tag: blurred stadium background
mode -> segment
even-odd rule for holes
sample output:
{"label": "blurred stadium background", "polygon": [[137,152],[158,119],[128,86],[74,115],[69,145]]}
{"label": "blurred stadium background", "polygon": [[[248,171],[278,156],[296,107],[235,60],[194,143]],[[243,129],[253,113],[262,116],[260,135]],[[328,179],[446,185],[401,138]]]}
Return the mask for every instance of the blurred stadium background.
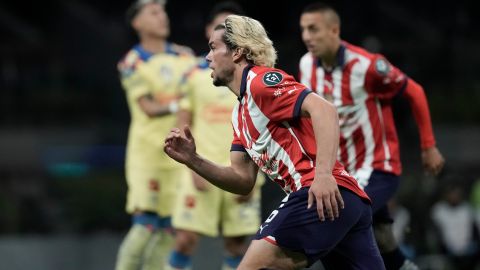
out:
{"label": "blurred stadium background", "polygon": [[[124,178],[123,165],[129,116],[123,92],[118,79],[115,62],[137,41],[125,22],[124,13],[130,1],[49,0],[45,1],[1,1],[0,7],[0,269],[65,269],[113,269],[117,248],[130,222],[124,211],[126,186]],[[424,175],[422,171],[417,131],[407,103],[400,99],[395,101],[396,122],[400,137],[404,169],[403,180],[398,200],[410,213],[410,225],[405,228],[404,245],[425,269],[446,269],[440,237],[430,218],[431,207],[440,197],[441,186],[450,181],[460,183],[466,192],[465,199],[480,212],[480,191],[473,192],[480,182],[480,78],[477,73],[480,60],[480,21],[473,1],[452,1],[448,2],[420,1],[367,0],[363,1],[337,1],[333,3],[342,17],[342,37],[350,42],[384,54],[394,64],[423,85],[428,96],[438,144],[448,163],[443,175],[435,179]],[[249,15],[263,22],[279,52],[278,67],[296,75],[298,59],[306,52],[301,40],[298,22],[301,9],[311,1],[245,1],[239,1]],[[207,50],[203,25],[208,12],[217,1],[170,0],[166,7],[171,19],[172,41],[190,46],[200,55]],[[263,216],[267,215],[282,195],[276,186],[269,184],[264,187]],[[204,247],[194,260],[204,269],[211,269],[202,258],[212,250],[220,250],[220,242],[211,239],[201,242]]]}

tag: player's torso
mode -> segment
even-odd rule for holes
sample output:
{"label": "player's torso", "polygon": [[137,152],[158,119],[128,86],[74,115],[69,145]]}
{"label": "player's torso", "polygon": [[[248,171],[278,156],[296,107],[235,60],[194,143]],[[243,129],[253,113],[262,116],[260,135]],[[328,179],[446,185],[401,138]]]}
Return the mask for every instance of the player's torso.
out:
{"label": "player's torso", "polygon": [[[138,97],[129,93],[129,89],[126,89],[128,102],[131,115],[131,122],[129,131],[127,164],[137,164],[141,166],[168,167],[173,167],[177,165],[162,152],[163,140],[167,135],[169,131],[176,123],[176,116],[170,115],[159,117],[149,117],[140,107],[138,101]],[[157,101],[166,104],[178,97],[178,87],[183,74],[194,64],[193,57],[181,56],[171,53],[158,53],[143,59],[139,58],[140,63],[137,64],[131,76],[143,81],[149,92]]]}
{"label": "player's torso", "polygon": [[301,82],[321,96],[334,104],[339,115],[340,135],[340,143],[338,157],[348,171],[361,181],[367,181],[374,167],[385,171],[399,171],[398,149],[396,134],[390,131],[394,129],[390,111],[390,105],[383,102],[368,92],[365,85],[366,77],[369,76],[368,69],[372,62],[372,56],[365,52],[358,52],[359,48],[348,44],[344,49],[342,63],[330,71],[326,71],[317,60],[308,53],[303,57],[300,63],[301,77]]}
{"label": "player's torso", "polygon": [[[240,102],[235,106],[232,115],[232,122],[236,136],[241,140],[242,144],[249,155],[259,168],[262,171],[272,180],[279,184],[285,192],[290,193],[310,184],[310,180],[313,179],[314,167],[314,160],[304,153],[299,138],[295,136],[294,129],[287,120],[280,123],[271,121],[254,100],[251,93],[252,89],[257,87],[262,83],[253,83],[256,77],[265,75],[259,67],[254,67],[248,74],[246,82],[246,91]],[[262,81],[261,76],[258,80]],[[299,92],[304,89],[298,89]],[[287,94],[288,90],[283,93]]]}
{"label": "player's torso", "polygon": [[194,86],[192,104],[193,123],[198,152],[212,160],[224,164],[228,163],[230,159],[229,151],[232,139],[232,133],[231,116],[233,108],[238,102],[235,95],[226,87],[217,87],[213,85],[211,75],[211,70],[207,68],[200,68],[190,77],[191,83]]}

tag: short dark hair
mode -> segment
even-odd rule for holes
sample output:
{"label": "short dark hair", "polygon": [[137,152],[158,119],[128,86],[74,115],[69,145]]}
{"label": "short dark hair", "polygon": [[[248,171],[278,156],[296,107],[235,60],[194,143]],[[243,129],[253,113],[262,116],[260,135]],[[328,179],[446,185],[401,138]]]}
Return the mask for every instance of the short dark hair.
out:
{"label": "short dark hair", "polygon": [[166,4],[166,0],[136,0],[132,3],[131,3],[126,12],[126,21],[129,25],[132,21],[144,6],[151,3],[155,3],[159,4],[163,6]]}
{"label": "short dark hair", "polygon": [[303,9],[302,13],[317,12],[329,11],[332,10],[336,12],[334,8],[328,4],[323,2],[316,2],[308,5]]}
{"label": "short dark hair", "polygon": [[308,5],[303,9],[302,14],[306,13],[321,12],[321,13],[325,12],[329,13],[333,15],[333,19],[336,20],[340,25],[340,17],[337,11],[330,5],[326,3],[322,2],[316,2]]}
{"label": "short dark hair", "polygon": [[237,2],[231,1],[224,1],[226,2],[221,2],[215,5],[210,12],[206,20],[207,25],[208,24],[214,21],[215,17],[222,13],[229,13],[237,15],[245,15],[245,13],[243,9]]}

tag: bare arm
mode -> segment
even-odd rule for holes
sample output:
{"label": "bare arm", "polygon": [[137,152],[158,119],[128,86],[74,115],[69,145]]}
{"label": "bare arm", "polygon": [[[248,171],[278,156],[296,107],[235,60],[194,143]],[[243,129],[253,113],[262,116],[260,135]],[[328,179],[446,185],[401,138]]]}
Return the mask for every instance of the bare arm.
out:
{"label": "bare arm", "polygon": [[258,168],[246,153],[237,151],[232,151],[230,155],[231,159],[231,166],[222,166],[214,163],[202,157],[196,153],[196,149],[194,139],[187,125],[182,135],[179,128],[174,128],[165,140],[165,145],[164,150],[170,157],[179,162],[184,164],[214,185],[222,189],[233,193],[245,195],[249,193],[253,188],[255,184]]}
{"label": "bare arm", "polygon": [[321,220],[325,220],[324,209],[325,208],[327,217],[331,220],[339,216],[339,207],[343,209],[343,202],[337,185],[336,180],[332,174],[336,161],[339,139],[339,132],[338,115],[334,106],[319,96],[314,94],[308,94],[302,104],[302,114],[309,116],[311,117],[317,147],[316,158],[316,166],[315,177],[309,191],[308,207],[312,206],[314,199],[316,199],[317,209]]}
{"label": "bare arm", "polygon": [[176,100],[169,102],[171,103],[165,104],[161,104],[155,100],[151,94],[146,94],[148,95],[141,96],[137,101],[142,111],[150,117],[159,117],[172,114],[177,112],[178,110],[178,104]]}

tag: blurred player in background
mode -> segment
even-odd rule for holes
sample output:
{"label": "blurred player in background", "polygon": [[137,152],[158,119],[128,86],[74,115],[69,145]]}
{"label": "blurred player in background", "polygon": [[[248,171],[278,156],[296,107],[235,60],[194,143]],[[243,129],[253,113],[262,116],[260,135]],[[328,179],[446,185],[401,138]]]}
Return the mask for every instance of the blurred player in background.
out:
{"label": "blurred player in background", "polygon": [[[170,255],[169,262],[171,269],[182,269],[191,268],[191,257],[194,253],[201,235],[216,237],[220,228],[224,239],[225,254],[222,269],[236,269],[246,250],[249,236],[256,232],[260,224],[260,188],[263,178],[258,180],[256,186],[248,196],[240,196],[220,189],[212,185],[192,171],[192,178],[182,182],[173,216],[173,223],[176,233],[175,237],[176,241],[175,248]],[[224,165],[228,165],[230,159],[229,152],[232,134],[231,113],[237,101],[227,87],[215,87],[210,76],[211,72],[205,59],[203,57],[199,64],[186,75],[181,87],[184,98],[180,101],[179,122],[178,126],[182,127],[186,124],[193,126],[192,130],[196,137],[197,151],[209,159]],[[215,26],[223,23],[226,17],[231,14],[243,14],[241,7],[233,2],[223,2],[213,7],[206,26],[206,35],[209,40]]]}
{"label": "blurred player in background", "polygon": [[414,117],[420,132],[422,162],[426,171],[436,176],[441,170],[445,161],[436,146],[426,97],[421,86],[392,65],[381,55],[370,53],[361,48],[352,45],[340,39],[340,18],[334,9],[322,3],[315,3],[306,7],[301,15],[300,24],[302,32],[302,38],[309,52],[300,59],[300,81],[308,87],[335,105],[339,114],[340,126],[340,136],[339,159],[347,169],[359,182],[373,202],[375,236],[383,257],[387,269],[412,269],[416,269],[412,262],[407,261],[398,248],[393,235],[391,226],[392,220],[387,209],[387,202],[394,194],[398,187],[401,168],[398,140],[392,113],[391,102],[395,96],[405,97],[410,103]]}
{"label": "blurred player in background", "polygon": [[275,49],[264,28],[259,22],[249,17],[229,15],[223,24],[216,26],[209,42],[210,51],[206,58],[212,71],[213,84],[217,86],[227,86],[239,99],[232,113],[233,135],[230,156],[230,164],[226,166],[212,162],[197,153],[195,141],[188,127],[172,129],[165,141],[165,151],[171,157],[187,166],[216,186],[234,193],[247,194],[254,188],[259,167],[288,194],[261,226],[237,269],[242,270],[274,269],[279,270],[302,269],[320,259],[331,262],[335,269],[384,269],[383,262],[374,238],[372,228],[372,215],[369,198],[356,182],[336,160],[339,134],[338,116],[334,106],[295,81],[293,77],[278,69],[273,68],[277,57]]}
{"label": "blurred player in background", "polygon": [[132,226],[120,246],[116,266],[116,270],[161,269],[173,242],[170,218],[176,191],[177,180],[183,177],[188,177],[188,171],[171,160],[162,152],[162,142],[158,140],[176,124],[176,113],[178,109],[178,94],[173,90],[178,88],[182,75],[196,63],[192,55],[183,55],[186,48],[166,42],[170,31],[168,17],[164,9],[165,1],[140,0],[133,3],[127,12],[127,18],[140,39],[140,43],[132,48],[120,62],[118,66],[130,111],[131,119],[127,149],[126,166],[126,174],[128,189],[126,211],[132,215]]}

